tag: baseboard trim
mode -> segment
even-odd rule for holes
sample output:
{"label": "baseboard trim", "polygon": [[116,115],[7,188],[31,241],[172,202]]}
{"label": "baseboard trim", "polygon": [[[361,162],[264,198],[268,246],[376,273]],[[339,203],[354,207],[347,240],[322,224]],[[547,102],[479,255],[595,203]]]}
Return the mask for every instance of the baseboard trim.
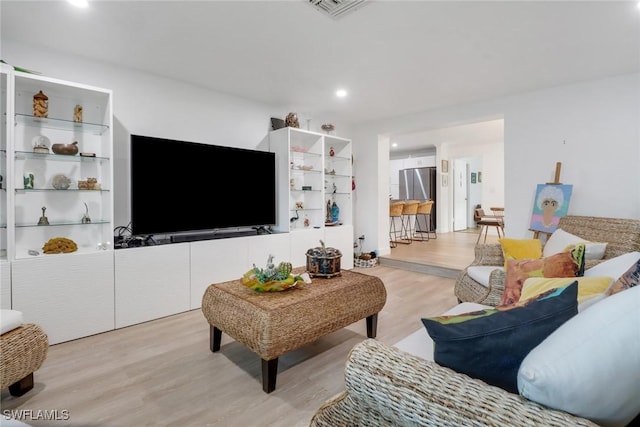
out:
{"label": "baseboard trim", "polygon": [[429,265],[395,259],[388,258],[381,256],[379,260],[380,265],[395,268],[432,275],[452,279],[458,278],[457,277],[462,270],[452,268]]}

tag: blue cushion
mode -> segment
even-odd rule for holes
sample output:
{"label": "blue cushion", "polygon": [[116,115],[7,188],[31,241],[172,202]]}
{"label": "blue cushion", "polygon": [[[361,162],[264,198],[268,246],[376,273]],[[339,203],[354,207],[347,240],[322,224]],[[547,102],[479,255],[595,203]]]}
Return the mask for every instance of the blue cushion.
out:
{"label": "blue cushion", "polygon": [[503,306],[454,316],[444,316],[421,319],[424,325],[434,342],[434,359],[436,363],[502,388],[513,393],[517,393],[517,372],[522,361],[528,353],[561,325],[577,314],[577,301],[578,283],[574,282],[568,286],[550,290],[534,298],[507,306]]}

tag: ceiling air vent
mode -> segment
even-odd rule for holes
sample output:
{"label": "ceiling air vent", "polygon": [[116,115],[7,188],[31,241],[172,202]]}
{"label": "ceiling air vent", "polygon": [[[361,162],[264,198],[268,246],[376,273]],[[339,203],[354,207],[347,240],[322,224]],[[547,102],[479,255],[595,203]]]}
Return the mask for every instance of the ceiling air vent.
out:
{"label": "ceiling air vent", "polygon": [[308,0],[308,2],[318,10],[336,19],[348,13],[356,10],[364,4],[366,0]]}

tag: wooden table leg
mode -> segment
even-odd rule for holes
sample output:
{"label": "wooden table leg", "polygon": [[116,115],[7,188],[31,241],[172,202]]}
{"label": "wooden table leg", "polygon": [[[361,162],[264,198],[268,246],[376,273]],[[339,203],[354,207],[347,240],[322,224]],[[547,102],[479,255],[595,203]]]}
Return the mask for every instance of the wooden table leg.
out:
{"label": "wooden table leg", "polygon": [[34,387],[34,377],[33,372],[25,377],[18,381],[13,384],[9,385],[9,390],[11,395],[15,397],[19,397],[23,395]]}
{"label": "wooden table leg", "polygon": [[376,313],[366,318],[367,332],[368,339],[369,338],[375,338],[377,333],[377,322],[378,314]]}
{"label": "wooden table leg", "polygon": [[262,368],[262,372],[263,392],[270,393],[275,390],[276,384],[277,371],[278,363],[278,358],[267,361],[263,359],[261,360]]}
{"label": "wooden table leg", "polygon": [[222,331],[216,327],[210,325],[210,348],[212,352],[216,352],[220,350]]}

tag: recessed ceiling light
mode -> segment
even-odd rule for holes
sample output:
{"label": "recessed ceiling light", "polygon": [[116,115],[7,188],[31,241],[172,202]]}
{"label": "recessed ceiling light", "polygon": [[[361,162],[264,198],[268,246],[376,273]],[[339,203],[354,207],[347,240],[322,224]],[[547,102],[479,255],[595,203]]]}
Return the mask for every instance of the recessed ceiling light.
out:
{"label": "recessed ceiling light", "polygon": [[399,145],[398,144],[394,142],[393,144],[392,142],[392,147],[395,148]]}
{"label": "recessed ceiling light", "polygon": [[347,91],[343,89],[340,89],[336,91],[336,96],[341,98],[346,96],[347,95]]}
{"label": "recessed ceiling light", "polygon": [[73,5],[81,8],[85,8],[88,7],[88,0],[67,0]]}

